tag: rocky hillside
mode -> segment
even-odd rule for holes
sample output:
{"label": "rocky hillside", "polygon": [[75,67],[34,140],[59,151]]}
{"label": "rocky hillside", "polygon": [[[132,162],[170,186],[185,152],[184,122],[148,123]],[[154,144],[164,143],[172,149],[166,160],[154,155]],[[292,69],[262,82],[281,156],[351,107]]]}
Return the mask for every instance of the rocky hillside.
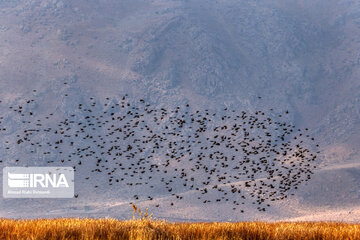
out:
{"label": "rocky hillside", "polygon": [[[16,142],[17,136],[25,127],[23,121],[9,106],[16,107],[31,99],[36,101],[24,109],[25,113],[33,112],[40,119],[54,112],[57,122],[76,112],[77,104],[87,105],[92,97],[101,104],[120,101],[124,94],[128,94],[130,101],[137,101],[140,97],[155,106],[171,109],[189,104],[195,109],[208,109],[220,113],[224,107],[251,113],[273,109],[274,116],[289,111],[286,120],[300,128],[307,128],[320,145],[318,167],[311,181],[303,185],[289,198],[277,203],[266,213],[257,212],[256,207],[248,206],[249,216],[234,215],[226,204],[216,205],[209,211],[209,207],[195,201],[186,202],[174,208],[155,209],[153,215],[170,219],[200,220],[283,219],[297,218],[323,212],[324,219],[329,219],[328,211],[341,212],[339,220],[359,219],[358,211],[351,211],[360,207],[360,188],[358,184],[360,177],[360,51],[360,7],[358,2],[353,0],[311,0],[295,1],[281,0],[259,1],[154,0],[150,1],[140,0],[103,1],[99,0],[54,0],[14,1],[0,1],[0,91],[2,126],[8,130],[0,135],[0,149],[3,166],[42,164],[49,158],[38,154],[30,154],[17,146],[8,152],[6,142]],[[104,216],[127,217],[130,213],[128,205],[132,197],[124,190],[104,187],[95,191],[87,191],[88,183],[82,179],[90,169],[86,168],[78,172],[79,179],[76,183],[80,198],[71,200],[25,200],[1,199],[0,217],[63,216]],[[160,193],[156,201],[166,203],[168,196]],[[137,204],[154,208],[154,204],[144,201]],[[43,135],[43,141],[51,140],[51,136]],[[106,111],[107,107],[103,106],[97,111]],[[183,193],[193,198],[191,191]],[[58,155],[51,155],[55,162]]]}

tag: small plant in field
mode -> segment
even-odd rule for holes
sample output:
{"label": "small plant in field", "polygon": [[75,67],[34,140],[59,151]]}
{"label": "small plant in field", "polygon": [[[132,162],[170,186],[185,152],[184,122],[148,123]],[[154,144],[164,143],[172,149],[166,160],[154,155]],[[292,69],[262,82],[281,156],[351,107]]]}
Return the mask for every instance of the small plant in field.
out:
{"label": "small plant in field", "polygon": [[134,204],[132,202],[133,214],[133,220],[137,220],[136,215],[137,212],[139,217],[138,219],[143,220],[150,220],[152,216],[152,214],[149,215],[148,208],[147,208],[145,213],[142,212],[141,209]]}

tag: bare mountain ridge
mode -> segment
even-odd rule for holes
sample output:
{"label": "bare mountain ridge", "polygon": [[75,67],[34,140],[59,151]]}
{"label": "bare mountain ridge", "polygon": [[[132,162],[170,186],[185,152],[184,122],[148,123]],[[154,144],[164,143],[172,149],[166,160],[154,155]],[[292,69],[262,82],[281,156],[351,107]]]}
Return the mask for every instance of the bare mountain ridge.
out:
{"label": "bare mountain ridge", "polygon": [[[127,92],[135,99],[141,96],[151,103],[170,108],[189,102],[194,106],[218,109],[227,106],[248,111],[274,108],[278,113],[288,109],[290,113],[289,119],[299,127],[309,127],[320,143],[322,150],[321,166],[325,169],[306,186],[302,186],[291,201],[297,202],[318,209],[321,202],[339,208],[346,198],[346,208],[358,205],[359,190],[357,186],[359,167],[353,166],[345,170],[341,166],[359,161],[360,85],[358,78],[359,64],[358,43],[360,9],[355,1],[292,1],[117,1],[1,1],[0,45],[1,99],[8,105],[16,105],[24,99],[37,98],[41,104],[33,107],[41,115],[57,110],[65,116],[71,113],[73,103],[84,103],[87,98],[94,97],[102,101],[106,96],[116,99]],[[79,199],[72,202],[59,202],[65,206],[52,214],[92,214],[83,207],[91,204],[85,200]],[[112,201],[104,203],[94,194],[101,204],[88,207],[96,214],[123,216],[127,214],[128,208],[126,204],[116,212],[111,206]],[[164,210],[163,217],[176,216],[183,219],[195,219],[203,210],[201,205],[194,205],[185,213]],[[301,216],[297,211],[287,212],[281,206],[265,216],[269,219],[278,219]],[[3,200],[2,216],[21,216],[17,209],[17,201]],[[7,109],[2,107],[3,115],[9,115],[9,126],[14,131],[6,137],[15,139],[17,126]],[[204,212],[204,219],[225,219],[230,214],[225,211],[219,215]],[[328,192],[324,190],[328,185],[337,186]],[[104,190],[108,199],[117,198]],[[5,157],[11,162],[16,153]],[[49,203],[48,209],[56,209],[53,203]],[[255,212],[253,217],[264,217]],[[326,165],[335,169],[327,171]],[[39,209],[39,216],[46,214]],[[63,86],[62,82],[69,82],[68,86]],[[77,209],[67,210],[70,205]],[[32,93],[32,89],[37,89],[38,93]],[[69,93],[70,99],[63,96]]]}

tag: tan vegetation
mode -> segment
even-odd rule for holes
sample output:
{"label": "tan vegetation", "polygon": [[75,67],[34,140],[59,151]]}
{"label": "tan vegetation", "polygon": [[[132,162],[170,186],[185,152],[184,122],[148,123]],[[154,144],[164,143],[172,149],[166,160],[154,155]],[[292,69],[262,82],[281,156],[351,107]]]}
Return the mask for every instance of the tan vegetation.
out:
{"label": "tan vegetation", "polygon": [[85,240],[96,239],[143,240],[147,239],[202,240],[218,239],[225,240],[231,239],[242,240],[264,239],[269,240],[296,240],[313,239],[319,240],[346,239],[351,240],[360,239],[360,224],[355,224],[328,222],[280,222],[276,223],[254,222],[214,222],[192,223],[171,223],[164,221],[153,219],[147,208],[145,214],[137,205],[132,204],[133,214],[133,220],[120,221],[115,219],[89,219],[69,218],[47,219],[23,220],[0,219],[0,240],[7,240],[28,239],[35,240],[39,239],[53,240],[78,239]]}
{"label": "tan vegetation", "polygon": [[18,220],[0,219],[0,239],[9,239],[13,240],[20,239],[106,239],[179,239],[194,239],[198,240],[203,239],[272,239],[276,240],[287,239],[322,239],[326,240],[337,239],[360,239],[360,224],[330,223],[321,222],[317,223],[306,222],[298,223],[280,223],[246,222],[232,223],[228,222],[216,223],[170,223],[163,221],[145,219],[121,221],[114,219],[90,219],[60,218],[58,219]]}

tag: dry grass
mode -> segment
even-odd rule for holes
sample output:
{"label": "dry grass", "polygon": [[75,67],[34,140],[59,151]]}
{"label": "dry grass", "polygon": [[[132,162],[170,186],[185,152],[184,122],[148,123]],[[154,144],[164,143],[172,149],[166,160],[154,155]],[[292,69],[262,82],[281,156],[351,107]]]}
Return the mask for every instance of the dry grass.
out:
{"label": "dry grass", "polygon": [[360,224],[330,223],[313,223],[309,222],[295,223],[274,223],[252,222],[228,223],[170,223],[163,221],[157,221],[148,219],[121,221],[113,219],[89,219],[61,218],[58,219],[18,220],[0,219],[0,239],[4,240],[9,239],[13,240],[20,239],[140,239],[205,239],[272,239],[276,240],[289,239],[295,240],[300,239],[360,239]]}

